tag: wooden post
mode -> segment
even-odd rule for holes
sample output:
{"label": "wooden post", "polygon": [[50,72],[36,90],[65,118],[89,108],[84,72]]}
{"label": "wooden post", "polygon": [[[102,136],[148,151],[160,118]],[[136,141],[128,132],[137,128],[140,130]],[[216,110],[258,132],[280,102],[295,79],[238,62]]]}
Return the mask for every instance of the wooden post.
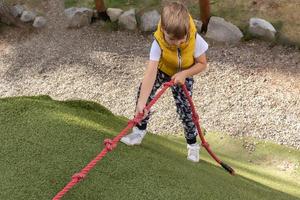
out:
{"label": "wooden post", "polygon": [[105,5],[104,0],[95,0],[95,7],[97,11],[98,15],[98,18],[103,20],[105,21],[109,20],[109,16],[107,14]]}
{"label": "wooden post", "polygon": [[98,12],[104,12],[106,10],[105,5],[103,0],[95,0],[95,7]]}
{"label": "wooden post", "polygon": [[206,33],[207,31],[208,24],[210,19],[210,5],[209,0],[199,0],[200,16],[200,18],[203,24],[201,28],[201,33]]}

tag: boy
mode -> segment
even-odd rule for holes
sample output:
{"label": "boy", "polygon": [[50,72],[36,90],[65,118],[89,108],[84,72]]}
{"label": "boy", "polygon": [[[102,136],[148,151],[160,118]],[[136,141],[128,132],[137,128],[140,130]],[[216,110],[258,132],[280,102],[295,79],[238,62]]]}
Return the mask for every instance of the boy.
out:
{"label": "boy", "polygon": [[190,95],[192,94],[192,89],[194,81],[192,76],[198,74],[206,68],[206,59],[205,52],[208,48],[208,44],[198,34],[194,22],[185,6],[181,3],[173,2],[165,6],[163,9],[161,17],[157,30],[154,34],[155,39],[152,45],[150,53],[150,59],[142,82],[137,95],[136,114],[140,113],[144,113],[144,118],[139,125],[133,128],[132,132],[121,139],[122,142],[128,145],[137,145],[141,144],[142,140],[146,133],[146,129],[149,118],[149,111],[144,110],[145,106],[153,99],[157,90],[163,83],[174,80],[175,85],[171,87],[178,113],[183,124],[185,136],[187,143],[188,154],[187,159],[194,162],[199,162],[199,155],[200,145],[196,143],[197,130],[192,118],[192,113],[187,99],[181,87],[182,83],[186,85]]}

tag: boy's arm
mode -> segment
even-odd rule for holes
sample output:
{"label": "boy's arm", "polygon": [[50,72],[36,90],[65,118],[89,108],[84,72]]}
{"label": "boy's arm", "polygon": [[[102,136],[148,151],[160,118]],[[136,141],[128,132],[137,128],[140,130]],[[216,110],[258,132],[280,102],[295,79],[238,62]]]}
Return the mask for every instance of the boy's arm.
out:
{"label": "boy's arm", "polygon": [[186,70],[182,71],[185,75],[186,77],[190,77],[199,73],[205,69],[206,69],[207,65],[207,62],[206,55],[204,54],[200,55],[199,57],[195,58],[195,64],[190,68]]}
{"label": "boy's arm", "polygon": [[185,79],[188,77],[190,77],[199,73],[205,69],[206,69],[207,65],[207,61],[206,56],[207,55],[203,54],[196,58],[195,59],[195,64],[191,67],[190,68],[177,73],[176,74],[172,76],[173,81],[174,79],[175,84],[181,84],[181,85],[185,83]]}
{"label": "boy's arm", "polygon": [[[142,83],[141,87],[140,94],[138,101],[136,110],[136,114],[138,113],[142,113],[145,106],[152,90],[156,77],[157,73],[158,61],[154,61],[150,60],[146,69]],[[146,112],[145,114],[147,114]]]}

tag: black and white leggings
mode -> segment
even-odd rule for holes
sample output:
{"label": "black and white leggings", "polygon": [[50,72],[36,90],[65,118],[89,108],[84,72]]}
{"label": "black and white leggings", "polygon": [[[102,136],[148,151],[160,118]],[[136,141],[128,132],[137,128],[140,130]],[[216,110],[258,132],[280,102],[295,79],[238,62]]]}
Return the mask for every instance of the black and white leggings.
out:
{"label": "black and white leggings", "polygon": [[[181,120],[184,128],[185,137],[187,141],[188,144],[192,144],[196,143],[197,130],[195,125],[192,119],[192,112],[190,108],[189,103],[181,86],[177,85],[175,85],[171,87],[171,88],[176,105],[180,120]],[[171,81],[171,77],[159,70],[158,71],[157,76],[150,95],[147,101],[147,104],[153,99],[155,95],[157,90],[160,88],[163,83]],[[192,77],[187,77],[185,83],[189,93],[189,95],[192,95],[192,91],[194,80]],[[140,125],[136,125],[140,130],[144,130],[147,128],[147,124],[150,116],[149,115],[144,119],[142,120]],[[137,100],[138,100],[140,93],[141,88],[141,84],[140,84],[137,95]]]}

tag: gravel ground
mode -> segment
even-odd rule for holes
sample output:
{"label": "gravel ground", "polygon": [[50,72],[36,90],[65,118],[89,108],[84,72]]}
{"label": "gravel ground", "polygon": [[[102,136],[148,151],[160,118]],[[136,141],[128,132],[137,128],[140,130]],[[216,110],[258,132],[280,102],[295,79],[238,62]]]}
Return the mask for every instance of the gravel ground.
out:
{"label": "gravel ground", "polygon": [[[42,30],[19,30],[15,28],[8,28],[0,32],[0,97],[27,95],[38,95],[45,94],[59,100],[74,99],[82,99],[96,101],[109,108],[113,113],[132,118],[137,87],[143,76],[151,42],[151,36],[143,35],[137,32],[107,31],[100,22],[80,29],[66,29],[63,20],[63,6],[60,0],[44,2],[47,17],[49,21],[48,27]],[[195,77],[194,100],[203,125],[209,131],[216,131],[229,134],[233,136],[253,136],[257,138],[270,140],[285,145],[300,149],[300,52],[294,49],[280,46],[271,46],[265,42],[254,41],[242,43],[237,46],[231,47],[211,45],[208,53],[209,67],[204,73]],[[174,102],[170,91],[168,91],[153,108],[156,112],[151,120],[149,130],[154,133],[169,134],[182,134],[183,130],[177,116]]]}

